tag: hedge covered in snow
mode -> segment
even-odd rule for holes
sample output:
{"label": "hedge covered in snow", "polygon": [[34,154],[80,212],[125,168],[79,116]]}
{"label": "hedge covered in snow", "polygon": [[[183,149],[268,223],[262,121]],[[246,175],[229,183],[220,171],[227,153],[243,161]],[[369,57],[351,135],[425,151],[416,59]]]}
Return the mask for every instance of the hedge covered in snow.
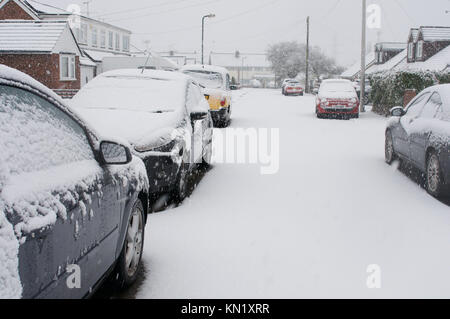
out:
{"label": "hedge covered in snow", "polygon": [[418,93],[426,88],[434,85],[450,83],[450,72],[420,72],[406,71],[394,72],[390,71],[373,74],[370,78],[372,89],[370,98],[373,103],[373,111],[382,115],[389,115],[389,110],[395,106],[403,105],[403,100],[404,94],[407,89],[415,89]]}

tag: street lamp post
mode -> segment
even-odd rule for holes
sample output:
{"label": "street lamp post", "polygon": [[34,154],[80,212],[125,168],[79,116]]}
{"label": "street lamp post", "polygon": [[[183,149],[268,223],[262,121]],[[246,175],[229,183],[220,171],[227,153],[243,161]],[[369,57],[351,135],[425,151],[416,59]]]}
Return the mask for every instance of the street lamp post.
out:
{"label": "street lamp post", "polygon": [[202,50],[201,57],[201,64],[204,65],[204,35],[205,19],[208,18],[214,18],[215,16],[215,14],[209,14],[202,17],[202,41],[201,52]]}

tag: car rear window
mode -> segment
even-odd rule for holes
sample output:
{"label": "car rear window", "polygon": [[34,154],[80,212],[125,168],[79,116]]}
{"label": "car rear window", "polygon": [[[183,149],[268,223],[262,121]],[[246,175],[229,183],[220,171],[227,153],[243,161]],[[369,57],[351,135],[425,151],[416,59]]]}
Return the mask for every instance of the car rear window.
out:
{"label": "car rear window", "polygon": [[337,82],[323,82],[320,88],[321,93],[322,92],[354,92],[355,90],[351,83],[341,82],[335,81]]}
{"label": "car rear window", "polygon": [[190,76],[195,79],[198,83],[207,88],[216,89],[222,88],[223,86],[223,79],[222,74],[215,72],[195,70],[186,70],[182,72]]}

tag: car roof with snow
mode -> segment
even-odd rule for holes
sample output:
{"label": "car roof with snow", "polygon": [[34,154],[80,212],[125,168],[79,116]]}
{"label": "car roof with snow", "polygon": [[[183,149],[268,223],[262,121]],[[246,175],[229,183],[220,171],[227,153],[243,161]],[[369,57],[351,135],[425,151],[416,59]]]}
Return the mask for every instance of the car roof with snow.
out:
{"label": "car roof with snow", "polygon": [[422,91],[422,93],[427,92],[437,92],[441,96],[443,104],[449,105],[450,103],[450,84],[443,84],[441,85],[437,85],[430,87],[427,88]]}
{"label": "car roof with snow", "polygon": [[225,68],[219,66],[207,65],[195,64],[191,64],[193,65],[186,65],[181,68],[181,71],[205,71],[219,73],[226,77],[227,74],[229,74],[229,71]]}
{"label": "car roof with snow", "polygon": [[62,104],[64,104],[63,100],[53,91],[47,87],[30,76],[24,73],[12,68],[2,64],[0,64],[0,82],[5,83],[8,81],[20,82],[36,90],[38,90],[53,98]]}

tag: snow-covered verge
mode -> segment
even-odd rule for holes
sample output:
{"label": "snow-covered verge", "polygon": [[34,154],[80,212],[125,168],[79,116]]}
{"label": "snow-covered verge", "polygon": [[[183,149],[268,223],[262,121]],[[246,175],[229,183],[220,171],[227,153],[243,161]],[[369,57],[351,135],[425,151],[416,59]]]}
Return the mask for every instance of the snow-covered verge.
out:
{"label": "snow-covered verge", "polygon": [[[317,120],[314,113],[314,99],[310,97],[283,97],[278,90],[241,90],[234,104],[232,127],[280,128],[280,169],[278,174],[262,176],[257,165],[238,165],[216,164],[200,183],[192,196],[179,207],[149,217],[146,234],[146,246],[143,257],[147,272],[146,279],[137,293],[138,298],[405,298],[450,298],[450,256],[447,252],[450,239],[450,216],[449,207],[433,198],[409,178],[384,162],[384,138],[386,119],[369,112],[362,114],[360,120]],[[381,289],[368,289],[369,266],[375,264],[381,268]]]}

